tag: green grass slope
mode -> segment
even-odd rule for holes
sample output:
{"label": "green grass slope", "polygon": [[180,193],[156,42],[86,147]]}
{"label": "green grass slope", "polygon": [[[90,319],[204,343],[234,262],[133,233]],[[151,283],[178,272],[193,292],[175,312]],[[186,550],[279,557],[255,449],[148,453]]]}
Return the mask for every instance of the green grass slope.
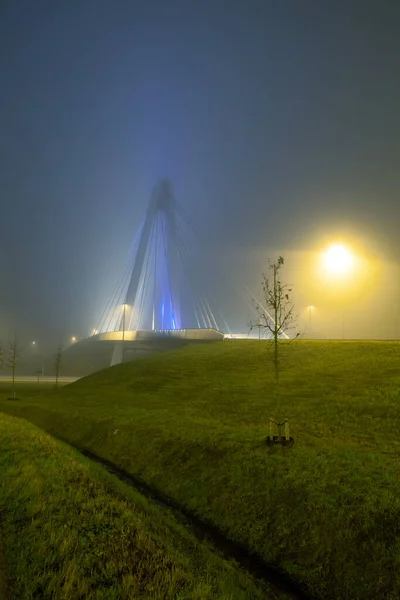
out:
{"label": "green grass slope", "polygon": [[0,600],[9,600],[9,596],[11,595],[9,588],[9,576],[6,564],[4,552],[3,533],[0,529]]}
{"label": "green grass slope", "polygon": [[[0,507],[3,549],[0,576],[7,564],[13,587],[13,598],[20,600],[37,599],[63,599],[67,600],[134,599],[244,599],[278,598],[275,594],[257,587],[251,578],[210,551],[207,546],[198,542],[165,510],[153,504],[66,445],[56,441],[50,436],[26,421],[0,414]],[[0,578],[0,598],[7,600],[6,580]]]}
{"label": "green grass slope", "polygon": [[[217,524],[227,535],[260,553],[267,561],[276,563],[304,581],[319,598],[363,600],[373,598],[398,599],[400,595],[400,505],[399,490],[400,344],[377,342],[298,342],[284,346],[280,387],[277,392],[273,382],[272,361],[265,342],[230,342],[202,345],[117,366],[84,379],[55,393],[14,403],[0,401],[0,408],[26,417],[47,429],[112,461],[170,495],[203,518]],[[267,449],[263,440],[268,432],[269,415],[289,417],[295,447]]]}

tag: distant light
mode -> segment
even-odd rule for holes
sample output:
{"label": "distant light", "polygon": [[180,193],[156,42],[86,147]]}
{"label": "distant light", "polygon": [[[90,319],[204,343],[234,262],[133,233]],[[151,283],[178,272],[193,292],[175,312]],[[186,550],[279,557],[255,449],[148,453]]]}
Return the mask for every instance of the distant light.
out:
{"label": "distant light", "polygon": [[36,345],[36,341],[32,341],[32,345]]}
{"label": "distant light", "polygon": [[76,342],[76,338],[74,335],[71,339],[72,342]]}
{"label": "distant light", "polygon": [[330,247],[326,250],[323,256],[323,264],[328,274],[333,275],[342,275],[350,272],[354,265],[354,258],[350,251],[345,246],[337,244]]}

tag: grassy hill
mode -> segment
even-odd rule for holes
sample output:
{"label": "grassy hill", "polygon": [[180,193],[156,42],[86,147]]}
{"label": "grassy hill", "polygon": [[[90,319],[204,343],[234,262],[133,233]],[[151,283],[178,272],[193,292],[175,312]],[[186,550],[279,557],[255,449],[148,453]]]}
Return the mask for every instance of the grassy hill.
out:
{"label": "grassy hill", "polygon": [[[257,587],[251,577],[244,574],[232,564],[212,553],[207,546],[196,541],[169,512],[153,504],[66,445],[61,443],[26,421],[0,414],[0,506],[2,534],[2,550],[0,568],[0,598],[72,600],[151,599],[159,600],[210,599],[274,600],[278,598],[267,586]],[[12,596],[8,585],[6,579],[12,579]]]}
{"label": "grassy hill", "polygon": [[11,595],[9,589],[9,575],[4,553],[4,544],[3,535],[0,531],[0,600],[8,600],[9,596]]}
{"label": "grassy hill", "polygon": [[[229,537],[244,544],[306,583],[307,587],[320,598],[350,600],[379,598],[392,600],[400,598],[400,487],[399,466],[400,444],[398,429],[400,413],[400,344],[383,342],[300,342],[284,345],[280,386],[276,389],[273,381],[272,358],[267,349],[268,342],[230,341],[220,344],[196,346],[107,369],[83,379],[54,393],[32,396],[15,403],[0,400],[0,409],[22,416],[79,446],[84,446],[142,478],[206,520],[216,523]],[[294,448],[267,448],[264,442],[270,415],[289,418],[295,442]]]}

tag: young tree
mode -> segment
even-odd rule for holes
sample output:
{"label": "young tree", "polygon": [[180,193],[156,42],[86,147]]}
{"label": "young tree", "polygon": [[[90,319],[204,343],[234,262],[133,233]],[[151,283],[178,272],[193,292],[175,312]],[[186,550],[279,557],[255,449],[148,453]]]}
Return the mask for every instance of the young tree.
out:
{"label": "young tree", "polygon": [[[278,385],[279,381],[280,361],[280,341],[282,337],[289,339],[287,332],[295,328],[296,318],[294,314],[294,305],[289,295],[292,290],[290,285],[282,282],[280,276],[280,272],[284,263],[283,257],[279,256],[277,260],[273,262],[268,260],[271,277],[263,273],[262,286],[265,304],[265,306],[253,299],[253,303],[257,313],[257,319],[250,322],[250,330],[256,327],[260,329],[263,328],[271,334],[273,342],[273,359],[276,387],[277,405],[276,410],[279,411],[279,390]],[[289,422],[286,417],[281,423],[270,417],[270,436],[267,437],[267,444],[273,443],[272,426],[274,423],[278,429],[278,441],[284,443],[293,443],[293,439],[289,435]],[[282,437],[283,427],[286,435]],[[295,339],[300,335],[296,332]]]}
{"label": "young tree", "polygon": [[8,343],[7,366],[11,368],[12,372],[12,398],[15,398],[15,376],[16,368],[20,358],[21,354],[21,347],[19,342],[16,336],[14,336],[14,339]]}
{"label": "young tree", "polygon": [[55,361],[54,365],[55,369],[55,383],[56,387],[58,385],[58,381],[61,373],[62,357],[62,351],[63,349],[61,345],[59,345],[56,351],[55,357]]}
{"label": "young tree", "polygon": [[[280,278],[280,272],[284,262],[283,256],[279,256],[277,260],[273,262],[269,259],[269,269],[272,276],[269,278],[267,274],[263,273],[262,280],[262,286],[265,303],[265,307],[254,299],[253,303],[258,315],[256,321],[250,321],[250,330],[256,327],[265,329],[271,334],[273,342],[273,360],[276,384],[279,380],[280,354],[280,346],[279,342],[282,337],[289,339],[287,332],[295,328],[296,320],[294,313],[294,305],[289,295],[292,290],[290,285],[282,282]],[[299,333],[294,336],[297,338]]]}

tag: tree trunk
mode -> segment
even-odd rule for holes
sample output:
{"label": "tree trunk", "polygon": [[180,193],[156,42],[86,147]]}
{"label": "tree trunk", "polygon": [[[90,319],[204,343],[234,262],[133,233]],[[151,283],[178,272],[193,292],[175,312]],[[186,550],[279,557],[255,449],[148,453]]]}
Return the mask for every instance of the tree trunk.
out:
{"label": "tree trunk", "polygon": [[14,399],[15,395],[15,361],[13,361],[12,368],[12,396]]}
{"label": "tree trunk", "polygon": [[274,286],[273,290],[274,298],[274,318],[275,322],[274,327],[274,358],[275,376],[276,384],[278,384],[279,376],[279,366],[278,362],[279,358],[278,355],[279,351],[278,344],[278,334],[279,330],[278,321],[278,297],[276,277],[277,275],[277,267],[275,263],[273,268],[274,278]]}

